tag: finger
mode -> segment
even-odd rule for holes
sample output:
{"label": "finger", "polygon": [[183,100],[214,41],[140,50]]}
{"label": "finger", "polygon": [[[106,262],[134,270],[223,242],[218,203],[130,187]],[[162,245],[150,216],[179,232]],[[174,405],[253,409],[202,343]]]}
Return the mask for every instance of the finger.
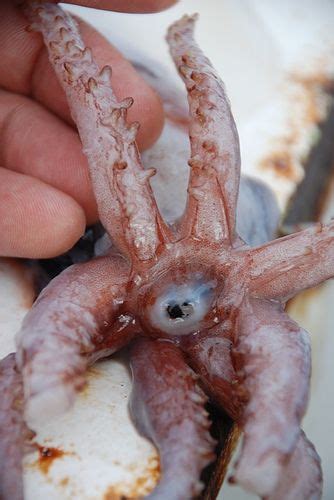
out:
{"label": "finger", "polygon": [[76,200],[79,205],[84,209],[89,224],[97,221],[97,209],[89,177],[86,157],[83,155],[80,140],[75,130],[37,103],[26,97],[0,90],[0,161],[3,167],[35,177],[67,194]]}
{"label": "finger", "polygon": [[[9,2],[0,2],[0,85],[7,90],[22,94],[31,96],[60,117],[72,123],[67,103],[63,92],[49,63],[47,53],[39,34],[26,32],[27,22],[21,11]],[[112,65],[114,71],[113,86],[116,96],[120,99],[130,96],[134,97],[135,103],[129,113],[129,121],[140,121],[141,127],[138,137],[139,148],[145,149],[156,140],[160,133],[163,123],[163,111],[160,99],[156,94],[137,73],[130,63],[100,34],[84,22],[80,22],[80,28],[85,44],[91,48],[98,63],[101,67],[106,64]]]}
{"label": "finger", "polygon": [[66,4],[67,3],[80,5],[100,9],[113,10],[113,11],[133,13],[150,13],[162,11],[175,4],[178,0],[67,0]]}
{"label": "finger", "polygon": [[1,201],[0,208],[0,255],[31,258],[49,258],[60,254],[71,248],[84,231],[85,227],[85,219],[83,210],[74,200],[67,195],[36,179],[0,168],[0,197]]}

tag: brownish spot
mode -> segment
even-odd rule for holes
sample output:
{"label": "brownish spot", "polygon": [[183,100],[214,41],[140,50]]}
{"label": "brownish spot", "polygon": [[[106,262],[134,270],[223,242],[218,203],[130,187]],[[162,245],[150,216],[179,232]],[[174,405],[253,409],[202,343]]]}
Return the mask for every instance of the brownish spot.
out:
{"label": "brownish spot", "polygon": [[204,112],[198,107],[195,112],[196,116],[198,120],[201,125],[205,125],[206,121],[206,116]]}
{"label": "brownish spot", "polygon": [[188,162],[188,164],[191,168],[195,170],[199,170],[203,168],[203,162],[199,160],[191,158]]}
{"label": "brownish spot", "polygon": [[300,85],[301,86],[306,103],[305,112],[305,122],[319,123],[321,119],[317,102],[319,92],[330,94],[334,94],[334,80],[324,73],[323,70],[319,69],[318,73],[308,76],[303,76],[296,74],[291,74],[291,80]]}
{"label": "brownish spot", "polygon": [[[115,484],[110,486],[106,491],[103,497],[103,500],[135,500],[149,494],[152,490],[152,483],[156,484],[159,481],[161,472],[160,469],[160,463],[157,456],[152,456],[149,460],[145,473],[134,481],[131,485],[125,484],[119,485]],[[134,469],[134,473],[137,466],[131,467],[130,465],[130,470]]]}
{"label": "brownish spot", "polygon": [[67,486],[69,482],[69,478],[68,477],[64,477],[60,482],[59,485],[63,487],[66,487]]}
{"label": "brownish spot", "polygon": [[287,149],[285,150],[275,152],[263,159],[260,163],[260,168],[266,170],[270,169],[275,171],[279,176],[290,179],[294,181],[297,180],[297,175],[293,163],[289,149],[287,144]]}
{"label": "brownish spot", "polygon": [[[91,378],[99,378],[103,377],[103,373],[98,369],[96,367],[92,366],[93,367],[89,367],[88,372],[88,376]],[[87,387],[84,387],[82,392],[84,392],[86,388]]]}
{"label": "brownish spot", "polygon": [[203,150],[204,148],[207,152],[214,153],[216,149],[215,143],[213,141],[205,140],[202,144]]}
{"label": "brownish spot", "polygon": [[126,500],[129,498],[122,495],[113,487],[109,487],[103,497],[103,500]]}
{"label": "brownish spot", "polygon": [[143,489],[147,489],[147,485],[148,481],[152,481],[152,480],[156,483],[159,481],[161,473],[160,460],[156,457],[151,457],[149,460],[147,469],[145,474],[137,479],[135,484],[136,484],[135,488],[136,490]]}
{"label": "brownish spot", "polygon": [[204,74],[196,71],[193,71],[191,74],[191,78],[195,83],[200,84],[204,80],[205,76]]}
{"label": "brownish spot", "polygon": [[118,161],[120,162],[115,162],[114,164],[114,168],[117,170],[125,170],[127,167],[127,162],[123,161]]}
{"label": "brownish spot", "polygon": [[45,474],[49,473],[49,469],[55,460],[65,455],[71,454],[72,453],[67,453],[60,449],[52,447],[46,447],[35,444],[39,452],[38,465],[41,471]]}

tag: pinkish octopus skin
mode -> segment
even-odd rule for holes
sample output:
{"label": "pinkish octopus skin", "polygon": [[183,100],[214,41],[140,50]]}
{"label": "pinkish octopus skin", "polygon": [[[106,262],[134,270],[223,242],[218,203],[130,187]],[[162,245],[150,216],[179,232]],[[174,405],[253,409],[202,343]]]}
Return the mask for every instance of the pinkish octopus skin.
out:
{"label": "pinkish octopus skin", "polygon": [[[214,445],[209,433],[209,419],[204,409],[205,393],[239,423],[244,435],[241,452],[232,479],[248,490],[267,499],[320,499],[322,483],[320,459],[299,427],[308,399],[310,372],[310,345],[307,333],[284,313],[284,303],[290,296],[334,276],[334,223],[322,225],[252,248],[237,234],[235,224],[240,172],[240,161],[238,136],[223,84],[192,38],[195,17],[185,16],[170,28],[167,37],[173,59],[187,87],[190,112],[191,167],[186,210],[175,232],[165,223],[158,211],[149,182],[152,171],[143,170],[135,142],[137,124],[127,124],[126,117],[132,98],[117,102],[110,85],[111,68],[98,69],[89,50],[84,47],[74,20],[56,5],[31,6],[26,10],[33,28],[42,32],[53,65],[65,92],[87,156],[101,220],[116,249],[88,263],[74,265],[50,282],[26,317],[17,339],[16,363],[23,380],[26,420],[33,429],[35,419],[46,418],[46,407],[57,413],[67,409],[84,383],[86,367],[99,357],[106,356],[128,344],[134,383],[131,410],[138,430],[153,441],[160,451],[163,478],[148,498],[163,500],[183,500],[196,496],[202,488],[199,478],[202,469],[213,459]],[[10,459],[14,461],[9,482],[18,484],[14,497],[5,492],[4,498],[23,498],[20,455],[10,445]],[[1,440],[0,456],[4,456],[10,438],[15,445],[22,422],[18,419],[12,423],[11,437]],[[10,376],[4,360],[1,365],[0,388],[5,387]],[[0,420],[7,423],[13,404],[0,405]]]}
{"label": "pinkish octopus skin", "polygon": [[[24,452],[25,438],[27,438],[27,428],[24,422],[23,413],[23,395],[22,378],[17,368],[14,354],[10,354],[0,362],[0,414],[1,418],[0,437],[1,446],[0,447],[0,498],[4,499],[21,500],[23,487],[22,468],[22,457]],[[10,428],[11,432],[7,432]]]}

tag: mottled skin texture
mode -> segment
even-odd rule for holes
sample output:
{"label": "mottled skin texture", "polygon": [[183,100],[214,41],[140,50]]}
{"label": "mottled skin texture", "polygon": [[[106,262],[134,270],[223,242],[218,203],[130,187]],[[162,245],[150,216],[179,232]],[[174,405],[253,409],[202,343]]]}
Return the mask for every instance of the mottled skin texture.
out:
{"label": "mottled skin texture", "polygon": [[[162,479],[150,497],[165,500],[193,498],[200,490],[199,476],[204,466],[212,460],[214,445],[210,437],[203,390],[239,423],[244,433],[243,447],[235,469],[234,480],[249,490],[268,499],[285,498],[319,498],[321,491],[320,459],[299,428],[307,402],[310,372],[310,349],[308,335],[284,313],[284,304],[287,298],[334,275],[334,223],[313,228],[254,248],[249,247],[236,233],[235,224],[240,168],[239,140],[222,82],[193,40],[194,17],[185,17],[169,28],[168,39],[173,59],[187,87],[190,111],[191,169],[186,210],[175,230],[167,226],[157,209],[149,181],[153,173],[143,170],[135,142],[137,124],[127,124],[126,117],[131,98],[117,102],[110,86],[110,68],[98,69],[89,50],[85,49],[74,21],[54,5],[31,6],[27,11],[34,29],[42,32],[53,65],[65,92],[86,153],[101,220],[115,246],[106,255],[88,263],[75,265],[50,283],[27,316],[17,339],[17,366],[23,376],[27,420],[32,428],[36,419],[45,417],[46,408],[59,412],[68,408],[83,383],[87,365],[100,357],[108,355],[127,344],[134,378],[134,388],[131,409],[138,429],[154,442],[160,451]],[[12,477],[20,478],[21,470],[19,454],[12,452]],[[0,418],[4,422],[12,407],[0,407]],[[11,430],[14,444],[21,422],[14,423]],[[16,498],[23,498],[22,485],[18,478]],[[0,386],[7,386],[7,372],[3,369]],[[292,486],[289,481],[295,477],[299,478]]]}
{"label": "mottled skin texture", "polygon": [[23,415],[23,393],[22,380],[16,366],[15,358],[15,354],[10,354],[0,362],[0,413],[1,417],[0,438],[1,443],[0,450],[0,498],[4,499],[21,500],[23,485],[21,460],[24,450],[24,439],[26,432]]}
{"label": "mottled skin texture", "polygon": [[130,355],[134,381],[133,393],[130,407],[133,419],[140,431],[158,445],[164,478],[155,490],[147,497],[151,499],[169,498],[184,500],[186,491],[189,498],[195,497],[201,492],[202,486],[197,474],[214,458],[213,448],[215,444],[208,431],[210,424],[208,414],[203,407],[207,399],[198,385],[198,377],[185,363],[181,352],[174,344],[165,340],[154,340],[145,338],[137,340],[131,347]]}

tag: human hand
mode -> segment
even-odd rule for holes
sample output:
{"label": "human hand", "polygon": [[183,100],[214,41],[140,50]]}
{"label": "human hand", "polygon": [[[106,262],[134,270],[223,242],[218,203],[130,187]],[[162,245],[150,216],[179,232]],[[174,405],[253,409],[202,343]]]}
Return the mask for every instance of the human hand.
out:
{"label": "human hand", "polygon": [[[35,258],[51,257],[62,253],[69,249],[83,233],[85,226],[97,221],[97,210],[89,178],[86,159],[82,152],[79,137],[71,119],[65,96],[49,63],[47,53],[39,34],[26,32],[27,21],[20,10],[10,0],[0,3],[0,255]],[[112,65],[114,72],[113,88],[118,98],[132,96],[135,102],[129,113],[129,121],[138,120],[141,124],[137,145],[142,149],[153,143],[159,135],[163,124],[163,112],[159,98],[137,73],[128,61],[96,31],[84,22],[80,22],[80,30],[87,45],[92,48],[94,56],[101,67],[106,64]],[[152,12],[161,10],[173,4],[176,0],[68,0],[68,2],[92,7],[127,12]]]}

